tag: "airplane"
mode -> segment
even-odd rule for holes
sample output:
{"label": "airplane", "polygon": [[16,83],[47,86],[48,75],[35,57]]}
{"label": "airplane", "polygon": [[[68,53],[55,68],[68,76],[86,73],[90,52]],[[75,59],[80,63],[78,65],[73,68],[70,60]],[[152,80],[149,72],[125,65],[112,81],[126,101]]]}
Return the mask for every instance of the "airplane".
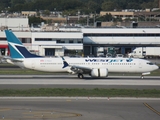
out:
{"label": "airplane", "polygon": [[87,57],[83,58],[66,58],[62,57],[54,58],[47,58],[43,56],[40,56],[30,53],[21,42],[14,34],[11,30],[5,30],[5,32],[8,44],[10,51],[10,58],[7,59],[7,62],[18,66],[22,68],[25,68],[39,71],[50,72],[67,72],[78,75],[78,78],[82,79],[84,78],[84,74],[89,74],[91,77],[96,78],[101,78],[108,77],[109,72],[110,73],[140,73],[143,80],[144,76],[145,75],[150,74],[150,72],[158,69],[159,67],[156,65],[147,60],[134,58],[97,58],[95,57],[91,58]]}

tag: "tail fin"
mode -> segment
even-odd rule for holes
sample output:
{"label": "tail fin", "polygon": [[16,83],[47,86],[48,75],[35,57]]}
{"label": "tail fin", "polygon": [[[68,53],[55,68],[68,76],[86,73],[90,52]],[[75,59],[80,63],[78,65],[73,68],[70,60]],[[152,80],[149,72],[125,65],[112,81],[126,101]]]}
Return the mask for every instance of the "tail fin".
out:
{"label": "tail fin", "polygon": [[11,58],[30,58],[37,57],[41,57],[43,56],[38,56],[34,54],[31,54],[25,47],[21,42],[12,32],[13,31],[7,30],[5,30],[6,38],[7,36],[8,45],[10,50],[10,54]]}

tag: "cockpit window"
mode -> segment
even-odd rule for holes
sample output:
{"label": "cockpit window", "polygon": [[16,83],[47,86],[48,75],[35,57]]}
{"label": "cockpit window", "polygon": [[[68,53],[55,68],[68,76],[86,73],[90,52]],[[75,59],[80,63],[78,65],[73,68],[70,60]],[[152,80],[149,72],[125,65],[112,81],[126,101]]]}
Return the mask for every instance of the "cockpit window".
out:
{"label": "cockpit window", "polygon": [[146,64],[153,65],[155,65],[153,63],[149,62]]}

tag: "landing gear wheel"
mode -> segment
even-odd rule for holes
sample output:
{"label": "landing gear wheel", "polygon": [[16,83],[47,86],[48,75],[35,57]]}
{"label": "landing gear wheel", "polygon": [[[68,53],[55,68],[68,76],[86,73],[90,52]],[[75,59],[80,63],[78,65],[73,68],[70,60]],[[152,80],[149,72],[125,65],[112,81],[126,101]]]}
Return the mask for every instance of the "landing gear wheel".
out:
{"label": "landing gear wheel", "polygon": [[144,76],[141,76],[141,79],[144,79]]}
{"label": "landing gear wheel", "polygon": [[79,73],[78,76],[78,78],[83,79],[84,78],[83,74]]}

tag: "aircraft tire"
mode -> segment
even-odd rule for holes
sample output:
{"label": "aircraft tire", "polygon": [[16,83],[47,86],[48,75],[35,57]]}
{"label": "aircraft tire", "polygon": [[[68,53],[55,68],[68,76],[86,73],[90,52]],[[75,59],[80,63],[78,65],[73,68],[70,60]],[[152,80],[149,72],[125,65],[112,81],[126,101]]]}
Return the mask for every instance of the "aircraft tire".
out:
{"label": "aircraft tire", "polygon": [[79,73],[78,76],[78,78],[83,79],[84,78],[83,74]]}

